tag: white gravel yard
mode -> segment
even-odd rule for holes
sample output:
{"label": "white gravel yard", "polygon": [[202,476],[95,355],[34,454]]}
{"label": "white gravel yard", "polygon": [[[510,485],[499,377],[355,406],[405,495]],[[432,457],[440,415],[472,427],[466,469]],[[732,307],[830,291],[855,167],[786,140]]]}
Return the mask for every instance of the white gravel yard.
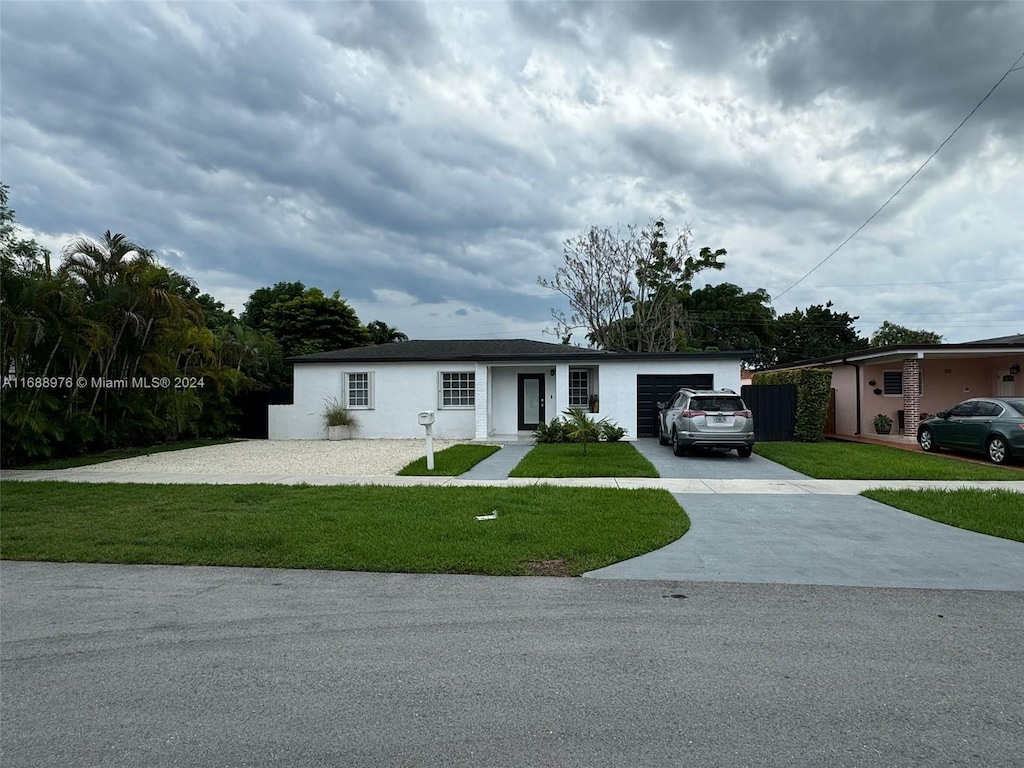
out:
{"label": "white gravel yard", "polygon": [[[324,476],[393,476],[408,463],[425,455],[425,440],[395,439],[353,439],[340,441],[312,440],[251,440],[154,454],[81,467],[74,472],[165,473]],[[434,453],[464,441],[434,439]]]}

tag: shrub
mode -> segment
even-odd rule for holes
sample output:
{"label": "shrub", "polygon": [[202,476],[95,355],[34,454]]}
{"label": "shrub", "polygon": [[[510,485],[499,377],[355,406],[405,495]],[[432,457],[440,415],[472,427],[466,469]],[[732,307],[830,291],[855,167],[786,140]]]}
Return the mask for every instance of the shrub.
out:
{"label": "shrub", "polygon": [[617,442],[625,436],[627,430],[626,429],[606,420],[602,420],[599,424],[600,427],[601,439],[611,442]]}
{"label": "shrub", "polygon": [[546,423],[541,422],[532,435],[537,443],[564,443],[568,441],[565,422],[557,416]]}

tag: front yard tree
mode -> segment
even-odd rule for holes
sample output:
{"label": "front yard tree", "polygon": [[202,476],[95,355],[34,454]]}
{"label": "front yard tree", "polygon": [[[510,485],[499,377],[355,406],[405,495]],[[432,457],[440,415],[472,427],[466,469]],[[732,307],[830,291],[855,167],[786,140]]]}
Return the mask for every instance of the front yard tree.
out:
{"label": "front yard tree", "polygon": [[939,334],[921,329],[912,329],[886,321],[871,335],[870,346],[875,347],[902,345],[931,344],[942,344],[943,337]]}
{"label": "front yard tree", "polygon": [[702,248],[695,257],[691,249],[691,234],[688,229],[677,234],[675,240],[669,242],[664,221],[659,219],[642,228],[628,226],[626,235],[593,226],[586,232],[563,243],[563,265],[556,270],[554,279],[538,278],[539,284],[563,295],[569,303],[570,313],[554,312],[557,336],[564,339],[578,329],[584,329],[593,345],[607,350],[647,352],[676,350],[685,342],[687,328],[683,303],[692,291],[692,281],[697,274],[706,269],[722,270],[725,264],[719,261],[726,251]]}
{"label": "front yard tree", "polygon": [[780,365],[802,360],[841,354],[866,347],[867,340],[859,336],[853,325],[858,318],[847,313],[837,313],[832,310],[832,301],[822,305],[812,305],[804,311],[796,308],[791,312],[779,316],[776,325],[776,343],[773,363]]}

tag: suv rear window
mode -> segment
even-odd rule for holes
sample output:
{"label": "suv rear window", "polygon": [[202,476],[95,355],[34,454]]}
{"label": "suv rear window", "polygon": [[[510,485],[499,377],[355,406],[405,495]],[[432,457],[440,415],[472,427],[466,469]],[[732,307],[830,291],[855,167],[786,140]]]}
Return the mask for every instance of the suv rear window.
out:
{"label": "suv rear window", "polygon": [[745,410],[745,406],[741,398],[735,397],[722,396],[720,397],[695,397],[690,402],[690,409],[695,410],[719,412],[731,412]]}

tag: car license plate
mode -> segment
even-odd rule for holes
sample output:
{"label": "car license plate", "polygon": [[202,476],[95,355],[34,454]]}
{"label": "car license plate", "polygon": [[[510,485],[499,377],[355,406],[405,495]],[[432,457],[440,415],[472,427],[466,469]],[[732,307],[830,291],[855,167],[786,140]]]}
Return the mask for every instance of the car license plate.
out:
{"label": "car license plate", "polygon": [[725,423],[727,418],[723,415],[717,415],[713,417],[713,422],[718,423]]}

